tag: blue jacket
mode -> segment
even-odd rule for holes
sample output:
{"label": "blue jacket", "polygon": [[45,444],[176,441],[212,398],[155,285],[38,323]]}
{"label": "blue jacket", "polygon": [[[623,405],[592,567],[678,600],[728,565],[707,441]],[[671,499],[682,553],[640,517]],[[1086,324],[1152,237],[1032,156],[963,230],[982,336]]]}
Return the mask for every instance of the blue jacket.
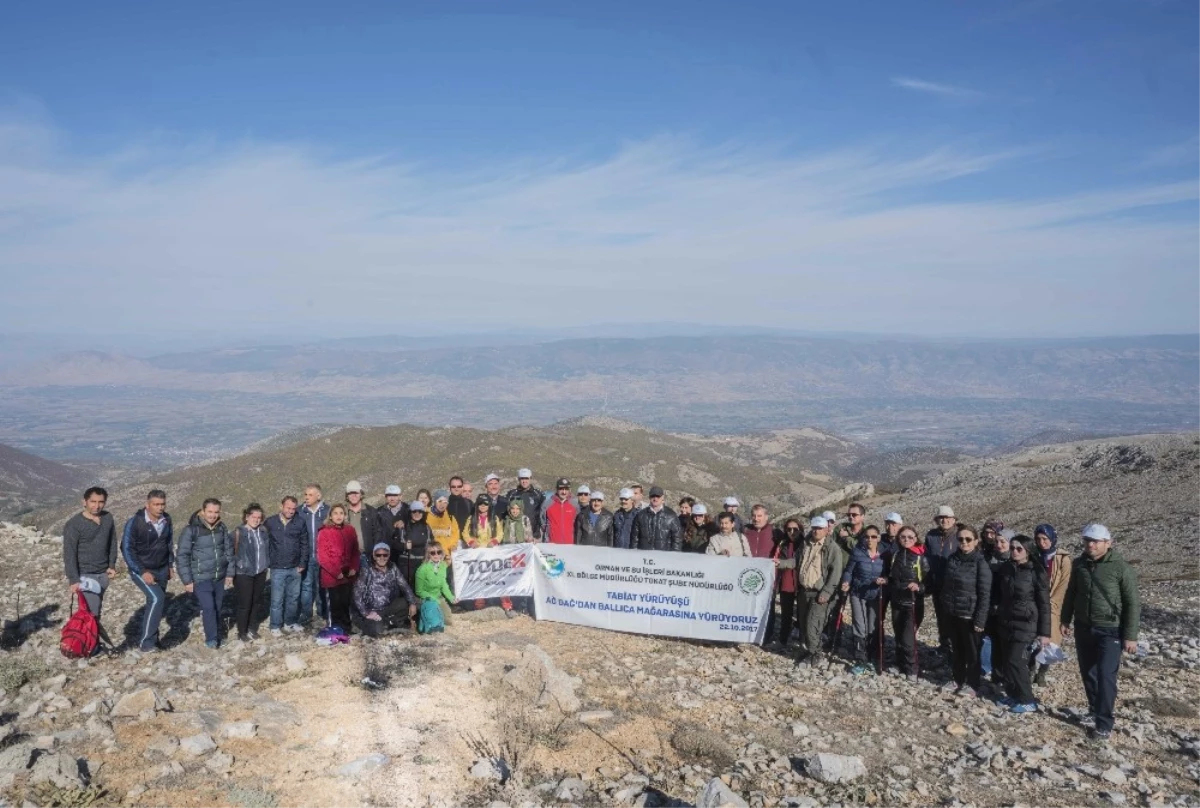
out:
{"label": "blue jacket", "polygon": [[866,546],[860,543],[852,550],[840,582],[850,584],[850,595],[863,600],[873,600],[879,598],[882,585],[874,583],[877,578],[888,578],[890,559],[879,549],[876,558],[871,559]]}
{"label": "blue jacket", "polygon": [[617,509],[613,515],[613,547],[624,549],[630,549],[632,545],[632,530],[638,512],[635,508],[628,511]]}
{"label": "blue jacket", "polygon": [[306,568],[311,554],[311,547],[306,523],[298,511],[285,526],[279,513],[269,517],[265,522],[269,537],[269,549],[270,569],[289,569]]}
{"label": "blue jacket", "polygon": [[146,519],[144,508],[139,510],[125,523],[121,545],[122,556],[131,573],[139,576],[146,570],[157,570],[174,565],[172,521],[168,513],[163,513],[165,524],[161,537]]}
{"label": "blue jacket", "polygon": [[305,526],[308,537],[308,559],[304,564],[298,565],[307,568],[316,563],[315,553],[316,549],[316,538],[330,511],[330,506],[322,500],[315,512],[306,504],[300,505],[296,513],[296,518]]}

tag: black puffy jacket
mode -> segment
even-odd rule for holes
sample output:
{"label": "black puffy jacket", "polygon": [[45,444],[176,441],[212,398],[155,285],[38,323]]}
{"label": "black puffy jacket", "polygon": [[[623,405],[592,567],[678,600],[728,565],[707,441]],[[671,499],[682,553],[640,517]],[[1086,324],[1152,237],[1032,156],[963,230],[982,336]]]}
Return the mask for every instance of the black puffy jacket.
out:
{"label": "black puffy jacket", "polygon": [[579,545],[612,547],[614,538],[613,521],[613,515],[611,511],[603,509],[599,512],[594,527],[591,522],[590,509],[577,514],[574,525],[574,544]]}
{"label": "black puffy jacket", "polygon": [[649,507],[638,510],[633,525],[631,546],[640,550],[675,551],[682,551],[682,533],[676,513],[666,506],[656,513]]}
{"label": "black puffy jacket", "polygon": [[192,584],[198,581],[219,581],[232,574],[233,548],[232,536],[221,521],[212,526],[207,525],[197,514],[181,532],[176,555],[176,565],[182,584]]}
{"label": "black puffy jacket", "polygon": [[1019,565],[1010,560],[999,567],[993,583],[993,598],[997,606],[997,618],[1002,636],[1009,640],[1026,643],[1039,636],[1048,637],[1051,632],[1051,608],[1049,598],[1048,577],[1042,564],[1023,563]]}
{"label": "black puffy jacket", "polygon": [[[929,560],[922,554],[902,547],[896,550],[890,564],[888,589],[893,604],[907,607],[915,605],[916,601],[925,596],[931,574]],[[916,582],[919,587],[917,592],[909,591],[908,584]]]}
{"label": "black puffy jacket", "polygon": [[965,553],[960,549],[946,559],[944,576],[939,579],[940,589],[938,596],[943,608],[950,616],[963,619],[971,619],[975,626],[981,628],[985,627],[991,602],[991,590],[992,574],[986,559],[980,551]]}

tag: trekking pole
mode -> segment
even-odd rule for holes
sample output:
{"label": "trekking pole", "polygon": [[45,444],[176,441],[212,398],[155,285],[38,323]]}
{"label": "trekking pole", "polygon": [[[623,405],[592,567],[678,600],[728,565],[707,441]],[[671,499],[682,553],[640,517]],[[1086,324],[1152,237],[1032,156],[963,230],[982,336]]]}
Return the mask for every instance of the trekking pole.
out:
{"label": "trekking pole", "polygon": [[884,640],[883,636],[884,630],[883,597],[883,589],[881,584],[879,590],[877,612],[878,610],[878,626],[877,630],[878,636],[878,657],[877,674],[882,675],[884,668]]}

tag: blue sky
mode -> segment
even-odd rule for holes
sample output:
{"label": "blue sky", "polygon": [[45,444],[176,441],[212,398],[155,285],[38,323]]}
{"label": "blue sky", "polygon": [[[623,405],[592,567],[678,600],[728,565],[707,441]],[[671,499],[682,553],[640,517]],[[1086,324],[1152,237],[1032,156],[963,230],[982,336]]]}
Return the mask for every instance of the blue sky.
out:
{"label": "blue sky", "polygon": [[[9,330],[93,332],[179,327],[178,307],[215,306],[239,333],[340,335],[497,327],[675,320],[825,329],[1012,336],[1194,331],[1200,328],[1197,231],[1197,4],[1192,2],[867,3],[526,3],[296,4],[9,4],[0,11],[0,267],[12,282],[0,313]],[[340,323],[313,316],[326,302],[366,289],[353,317]],[[110,310],[135,295],[155,301],[136,326],[114,325]],[[994,320],[928,315],[942,304],[1001,312]],[[413,297],[453,300],[452,310],[404,305]],[[88,295],[63,300],[63,288],[87,280]],[[571,305],[592,293],[606,306]]]}

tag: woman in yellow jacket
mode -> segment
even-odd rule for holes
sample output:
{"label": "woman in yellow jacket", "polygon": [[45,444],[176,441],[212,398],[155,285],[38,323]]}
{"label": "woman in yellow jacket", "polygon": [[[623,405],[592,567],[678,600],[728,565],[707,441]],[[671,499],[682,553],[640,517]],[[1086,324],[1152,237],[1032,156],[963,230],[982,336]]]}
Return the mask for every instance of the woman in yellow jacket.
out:
{"label": "woman in yellow jacket", "polygon": [[[1054,527],[1049,524],[1038,524],[1035,529],[1035,540],[1041,553],[1043,563],[1047,573],[1051,616],[1051,643],[1062,645],[1061,622],[1061,612],[1072,569],[1072,559],[1068,553],[1058,549],[1058,538]],[[1035,681],[1038,686],[1046,686],[1046,674],[1049,666],[1042,665],[1037,668]],[[1031,665],[1036,664],[1036,659],[1032,658]]]}
{"label": "woman in yellow jacket", "polygon": [[434,492],[432,505],[426,519],[434,539],[444,550],[447,563],[451,561],[452,554],[458,548],[461,538],[461,530],[458,522],[448,511],[448,503],[449,493],[444,489],[439,489]]}

